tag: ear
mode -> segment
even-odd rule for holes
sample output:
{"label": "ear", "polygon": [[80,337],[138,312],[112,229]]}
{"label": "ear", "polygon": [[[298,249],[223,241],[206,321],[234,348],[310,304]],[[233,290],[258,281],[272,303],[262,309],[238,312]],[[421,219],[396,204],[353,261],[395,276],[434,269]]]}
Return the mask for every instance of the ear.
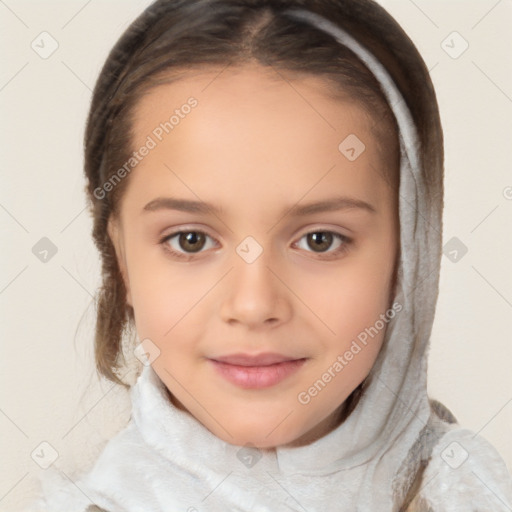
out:
{"label": "ear", "polygon": [[124,283],[126,291],[126,300],[129,305],[133,307],[126,260],[124,248],[124,241],[118,219],[111,216],[108,221],[107,230],[109,236],[115,249],[116,257]]}

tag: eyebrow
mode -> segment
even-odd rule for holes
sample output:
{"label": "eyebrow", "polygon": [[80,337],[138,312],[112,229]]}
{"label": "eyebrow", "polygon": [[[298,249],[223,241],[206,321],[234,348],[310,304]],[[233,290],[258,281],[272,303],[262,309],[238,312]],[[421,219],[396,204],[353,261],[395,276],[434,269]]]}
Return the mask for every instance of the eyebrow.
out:
{"label": "eyebrow", "polygon": [[[374,206],[367,202],[356,198],[342,196],[295,206],[285,208],[285,212],[289,211],[292,216],[304,216],[322,212],[344,210],[358,209],[372,213],[378,213]],[[190,200],[168,197],[160,197],[151,201],[144,206],[143,212],[149,212],[169,209],[191,213],[204,214],[219,214],[224,213],[222,209],[212,204],[201,201]]]}

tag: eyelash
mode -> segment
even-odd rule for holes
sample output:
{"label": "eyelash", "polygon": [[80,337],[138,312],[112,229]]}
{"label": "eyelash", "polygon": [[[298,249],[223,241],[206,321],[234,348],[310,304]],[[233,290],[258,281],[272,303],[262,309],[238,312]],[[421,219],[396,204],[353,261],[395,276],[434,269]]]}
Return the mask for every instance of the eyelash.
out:
{"label": "eyelash", "polygon": [[[299,239],[299,241],[310,234],[319,233],[329,233],[342,242],[342,244],[335,250],[331,252],[321,252],[315,253],[315,251],[307,251],[317,255],[318,259],[325,260],[333,259],[347,252],[353,241],[352,239],[338,232],[328,230],[316,229],[304,233]],[[196,253],[183,253],[170,248],[168,241],[181,234],[196,233],[202,234],[213,240],[213,238],[204,231],[200,230],[191,229],[189,230],[180,230],[167,235],[161,239],[159,243],[162,245],[164,250],[172,256],[182,260],[189,261],[193,259],[195,255],[205,251],[201,250]],[[329,254],[329,256],[323,256],[323,254]]]}

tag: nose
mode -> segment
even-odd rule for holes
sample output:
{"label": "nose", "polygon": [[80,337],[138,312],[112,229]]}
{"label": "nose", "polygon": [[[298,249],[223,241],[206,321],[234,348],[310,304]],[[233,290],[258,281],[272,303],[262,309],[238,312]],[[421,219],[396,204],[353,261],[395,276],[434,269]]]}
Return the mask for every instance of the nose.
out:
{"label": "nose", "polygon": [[222,320],[230,324],[239,324],[254,330],[261,328],[275,327],[289,320],[292,313],[291,294],[289,290],[277,276],[279,272],[276,264],[270,261],[270,255],[265,250],[253,263],[247,263],[235,253],[234,258],[234,267],[230,274],[230,279],[225,282],[226,291],[221,304],[220,313]]}

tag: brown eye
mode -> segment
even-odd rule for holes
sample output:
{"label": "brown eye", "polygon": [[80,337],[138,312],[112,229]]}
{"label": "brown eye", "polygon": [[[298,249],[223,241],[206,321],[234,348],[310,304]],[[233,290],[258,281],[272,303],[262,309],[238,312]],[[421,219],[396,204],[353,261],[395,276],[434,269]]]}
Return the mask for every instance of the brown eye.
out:
{"label": "brown eye", "polygon": [[318,258],[330,258],[342,256],[352,243],[352,239],[342,234],[331,231],[325,231],[317,230],[304,234],[295,245],[306,252],[318,254]]}
{"label": "brown eye", "polygon": [[166,252],[170,253],[173,257],[190,260],[198,254],[205,252],[208,249],[214,248],[216,245],[215,240],[205,232],[189,230],[190,231],[178,231],[164,237],[160,242]]}
{"label": "brown eye", "polygon": [[181,249],[182,249],[186,252],[198,252],[204,247],[206,240],[204,233],[191,231],[192,232],[183,232],[179,234],[178,242]]}
{"label": "brown eye", "polygon": [[316,252],[324,252],[330,248],[332,244],[334,238],[332,233],[328,232],[315,232],[307,234],[307,240],[308,246],[312,248]]}

